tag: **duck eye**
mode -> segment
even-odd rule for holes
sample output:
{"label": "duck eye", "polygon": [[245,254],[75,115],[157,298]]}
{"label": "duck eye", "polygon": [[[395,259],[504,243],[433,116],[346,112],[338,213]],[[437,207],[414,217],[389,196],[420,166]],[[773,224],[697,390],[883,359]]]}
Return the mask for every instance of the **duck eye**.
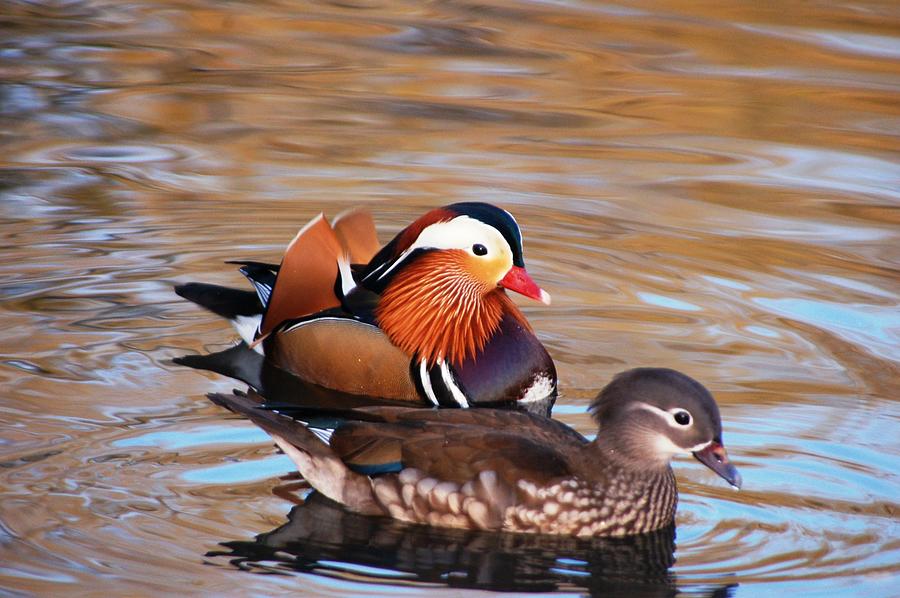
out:
{"label": "duck eye", "polygon": [[488,252],[487,248],[481,244],[474,244],[472,247],[472,252],[477,256],[485,256]]}
{"label": "duck eye", "polygon": [[677,411],[673,416],[675,421],[680,425],[685,426],[689,425],[691,421],[691,417],[689,413],[685,411]]}

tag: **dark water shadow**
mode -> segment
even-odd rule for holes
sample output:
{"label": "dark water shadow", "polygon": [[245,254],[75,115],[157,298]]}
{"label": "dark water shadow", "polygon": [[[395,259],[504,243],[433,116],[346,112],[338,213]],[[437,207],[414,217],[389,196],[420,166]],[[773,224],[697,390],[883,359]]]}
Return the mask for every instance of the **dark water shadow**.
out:
{"label": "dark water shadow", "polygon": [[[620,539],[599,538],[583,539],[542,535],[498,533],[437,528],[407,524],[388,518],[364,516],[349,512],[314,491],[290,512],[287,522],[274,530],[258,535],[254,541],[230,541],[221,543],[227,550],[211,551],[207,557],[228,558],[231,565],[252,572],[285,574],[295,572],[352,579],[369,583],[398,585],[423,584],[498,591],[538,592],[582,590],[591,595],[640,596],[672,596],[678,593],[671,568],[674,563],[675,526],[654,533]],[[735,586],[724,586],[702,594],[728,597]]]}

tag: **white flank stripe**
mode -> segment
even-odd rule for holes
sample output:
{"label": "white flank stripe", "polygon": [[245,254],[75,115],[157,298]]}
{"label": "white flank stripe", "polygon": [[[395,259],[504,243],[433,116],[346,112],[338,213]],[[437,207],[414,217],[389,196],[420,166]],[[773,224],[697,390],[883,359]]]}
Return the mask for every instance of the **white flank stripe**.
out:
{"label": "white flank stripe", "polygon": [[368,327],[378,329],[374,325],[344,317],[330,316],[324,316],[298,322],[288,327],[281,331],[283,333],[291,332],[305,326],[323,322],[325,321],[344,322],[350,325]]}
{"label": "white flank stripe", "polygon": [[424,359],[420,363],[420,369],[419,373],[423,388],[425,391],[426,395],[435,406],[439,406],[439,402],[434,392],[431,384],[426,362]]}
{"label": "white flank stripe", "polygon": [[[405,260],[406,257],[412,252],[413,248],[410,248],[405,251],[385,270],[378,274],[377,279],[379,280],[385,276],[396,267]],[[373,272],[373,274],[379,270],[380,270],[389,264],[386,263]]]}
{"label": "white flank stripe", "polygon": [[441,359],[438,363],[440,367],[442,378],[444,383],[451,392],[454,400],[463,408],[468,408],[469,404],[466,397],[459,387],[456,385],[452,375],[446,362]]}

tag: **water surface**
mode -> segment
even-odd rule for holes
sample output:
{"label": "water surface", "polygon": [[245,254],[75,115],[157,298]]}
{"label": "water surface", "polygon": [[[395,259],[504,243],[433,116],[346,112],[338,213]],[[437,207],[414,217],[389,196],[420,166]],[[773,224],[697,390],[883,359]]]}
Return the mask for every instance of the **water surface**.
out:
{"label": "water surface", "polygon": [[[207,1],[73,2],[7,2],[0,13],[0,216],[3,234],[0,318],[0,592],[13,595],[96,594],[447,594],[463,586],[566,592],[625,590],[656,595],[895,595],[900,581],[900,276],[900,109],[900,19],[895,2],[818,3],[592,2],[215,2]],[[521,303],[558,365],[563,390],[556,416],[585,433],[593,432],[585,406],[614,373],[638,365],[674,366],[707,383],[721,403],[728,448],[745,479],[738,494],[695,462],[676,462],[682,496],[675,538],[647,539],[614,548],[428,533],[354,518],[320,505],[340,534],[311,537],[296,529],[310,506],[294,506],[286,458],[276,455],[263,434],[207,403],[204,393],[231,391],[232,381],[170,365],[177,355],[223,349],[234,341],[231,329],[172,294],[172,284],[192,280],[241,285],[241,276],[220,262],[232,258],[276,260],[299,226],[318,213],[365,205],[375,214],[384,241],[423,211],[446,202],[492,201],[514,212],[524,230],[527,268],[555,298],[552,307]],[[410,546],[440,564],[409,563]],[[365,551],[359,525],[379,549]]]}

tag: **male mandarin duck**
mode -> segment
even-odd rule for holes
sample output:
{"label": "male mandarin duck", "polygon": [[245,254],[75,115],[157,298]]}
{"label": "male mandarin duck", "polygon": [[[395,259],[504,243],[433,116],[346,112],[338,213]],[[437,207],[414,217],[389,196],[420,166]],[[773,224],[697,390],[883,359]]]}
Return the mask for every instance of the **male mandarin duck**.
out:
{"label": "male mandarin duck", "polygon": [[720,414],[714,398],[698,381],[671,369],[641,368],[621,373],[602,390],[589,408],[600,429],[593,442],[560,422],[528,412],[492,409],[442,410],[376,405],[347,410],[264,406],[254,395],[208,395],[212,401],[245,416],[267,432],[296,465],[312,488],[356,513],[388,516],[408,522],[456,528],[589,536],[622,536],[658,530],[673,523],[678,491],[670,462],[676,454],[691,454],[737,489],[742,480],[723,447]]}
{"label": "male mandarin duck", "polygon": [[[371,217],[360,210],[336,220],[333,227],[320,215],[299,232],[287,249],[280,267],[245,261],[241,270],[252,281],[258,293],[198,283],[176,286],[176,293],[233,321],[249,345],[264,353],[266,361],[310,383],[344,393],[444,407],[511,406],[548,415],[556,396],[556,373],[553,361],[505,290],[514,291],[549,305],[550,297],[531,278],[524,267],[521,232],[510,213],[486,203],[469,202],[453,204],[426,212],[379,250]],[[205,369],[224,370],[200,363]],[[189,357],[179,362],[192,365]]]}

